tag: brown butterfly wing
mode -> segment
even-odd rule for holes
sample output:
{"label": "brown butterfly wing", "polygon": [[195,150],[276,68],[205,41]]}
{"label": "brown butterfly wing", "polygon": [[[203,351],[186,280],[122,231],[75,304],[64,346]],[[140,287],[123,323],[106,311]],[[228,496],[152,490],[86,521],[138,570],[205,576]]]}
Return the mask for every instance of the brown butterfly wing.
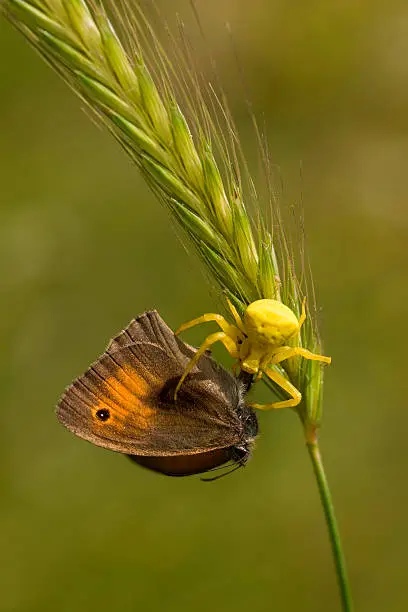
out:
{"label": "brown butterfly wing", "polygon": [[209,355],[203,355],[179,391],[176,403],[173,398],[175,387],[187,364],[196,351],[178,339],[157,313],[153,311],[145,313],[135,320],[109,344],[106,352],[80,377],[66,390],[58,405],[57,416],[64,425],[77,435],[98,445],[127,454],[153,456],[194,454],[214,449],[233,446],[243,438],[242,425],[235,412],[242,401],[242,392],[236,380],[225,370],[216,364]]}

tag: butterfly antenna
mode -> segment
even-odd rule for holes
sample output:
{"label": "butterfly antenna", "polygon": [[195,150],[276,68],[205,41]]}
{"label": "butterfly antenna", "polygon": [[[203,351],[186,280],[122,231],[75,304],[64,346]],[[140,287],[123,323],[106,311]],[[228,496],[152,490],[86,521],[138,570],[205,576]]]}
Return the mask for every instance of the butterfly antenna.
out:
{"label": "butterfly antenna", "polygon": [[210,472],[222,470],[229,467],[235,466],[237,462],[232,460],[231,460],[220,466],[208,469],[206,472]]}
{"label": "butterfly antenna", "polygon": [[[244,462],[238,462],[232,469],[221,474],[213,477],[207,478],[201,477],[200,480],[204,482],[212,482],[231,474],[240,468],[244,466]],[[221,469],[219,468],[215,468],[215,470],[217,469]],[[208,471],[212,471],[214,470],[210,470]],[[221,466],[224,467],[226,466]]]}

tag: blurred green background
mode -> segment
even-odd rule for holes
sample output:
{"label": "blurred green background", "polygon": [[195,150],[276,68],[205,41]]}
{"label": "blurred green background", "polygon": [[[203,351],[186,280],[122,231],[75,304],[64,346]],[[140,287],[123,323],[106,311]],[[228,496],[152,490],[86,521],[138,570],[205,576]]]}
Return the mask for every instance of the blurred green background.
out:
{"label": "blurred green background", "polygon": [[[248,468],[208,486],[197,478],[171,479],[147,472],[118,455],[78,440],[56,422],[53,409],[64,387],[101,353],[108,340],[144,309],[157,308],[172,327],[215,306],[196,259],[178,242],[168,218],[112,138],[93,124],[74,95],[5,21],[0,19],[0,190],[1,467],[1,610],[17,612],[142,610],[191,611],[339,611],[335,578],[319,500],[296,416],[290,411],[260,415],[262,435]],[[408,430],[406,352],[408,233],[408,12],[406,2],[280,2],[272,0],[197,0],[202,23],[250,158],[255,155],[246,105],[225,22],[230,22],[249,96],[266,127],[283,192],[283,206],[303,200],[309,249],[322,315],[325,346],[334,363],[327,371],[322,446],[343,538],[358,611],[407,611]],[[172,22],[178,10],[196,39],[199,61],[207,62],[187,0],[169,3],[159,2]],[[189,339],[198,342],[205,330],[191,332]]]}

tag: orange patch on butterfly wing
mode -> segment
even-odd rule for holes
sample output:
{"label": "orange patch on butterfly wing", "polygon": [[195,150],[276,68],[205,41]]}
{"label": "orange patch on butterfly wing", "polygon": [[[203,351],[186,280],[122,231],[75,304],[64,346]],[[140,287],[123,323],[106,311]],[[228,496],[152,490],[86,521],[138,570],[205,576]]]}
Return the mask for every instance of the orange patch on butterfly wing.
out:
{"label": "orange patch on butterfly wing", "polygon": [[[149,429],[153,418],[156,412],[148,398],[152,397],[153,391],[152,386],[133,369],[129,366],[124,365],[116,369],[115,374],[107,377],[101,382],[101,390],[98,401],[94,405],[95,414],[98,410],[107,409],[110,413],[110,417],[108,422],[111,426],[115,424],[123,430],[127,421],[133,423],[139,429]],[[104,422],[99,421],[95,418],[97,424],[103,426]]]}

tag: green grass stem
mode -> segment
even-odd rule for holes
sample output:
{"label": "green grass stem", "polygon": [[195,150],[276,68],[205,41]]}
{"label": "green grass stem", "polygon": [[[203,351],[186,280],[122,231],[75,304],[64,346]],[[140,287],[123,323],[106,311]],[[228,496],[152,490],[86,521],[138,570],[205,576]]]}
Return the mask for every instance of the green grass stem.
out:
{"label": "green grass stem", "polygon": [[316,435],[311,437],[307,442],[307,447],[312,464],[326,521],[332,551],[340,594],[343,612],[352,612],[353,608],[352,598],[350,585],[347,573],[346,565],[333,503],[327,478],[325,472],[321,455]]}

